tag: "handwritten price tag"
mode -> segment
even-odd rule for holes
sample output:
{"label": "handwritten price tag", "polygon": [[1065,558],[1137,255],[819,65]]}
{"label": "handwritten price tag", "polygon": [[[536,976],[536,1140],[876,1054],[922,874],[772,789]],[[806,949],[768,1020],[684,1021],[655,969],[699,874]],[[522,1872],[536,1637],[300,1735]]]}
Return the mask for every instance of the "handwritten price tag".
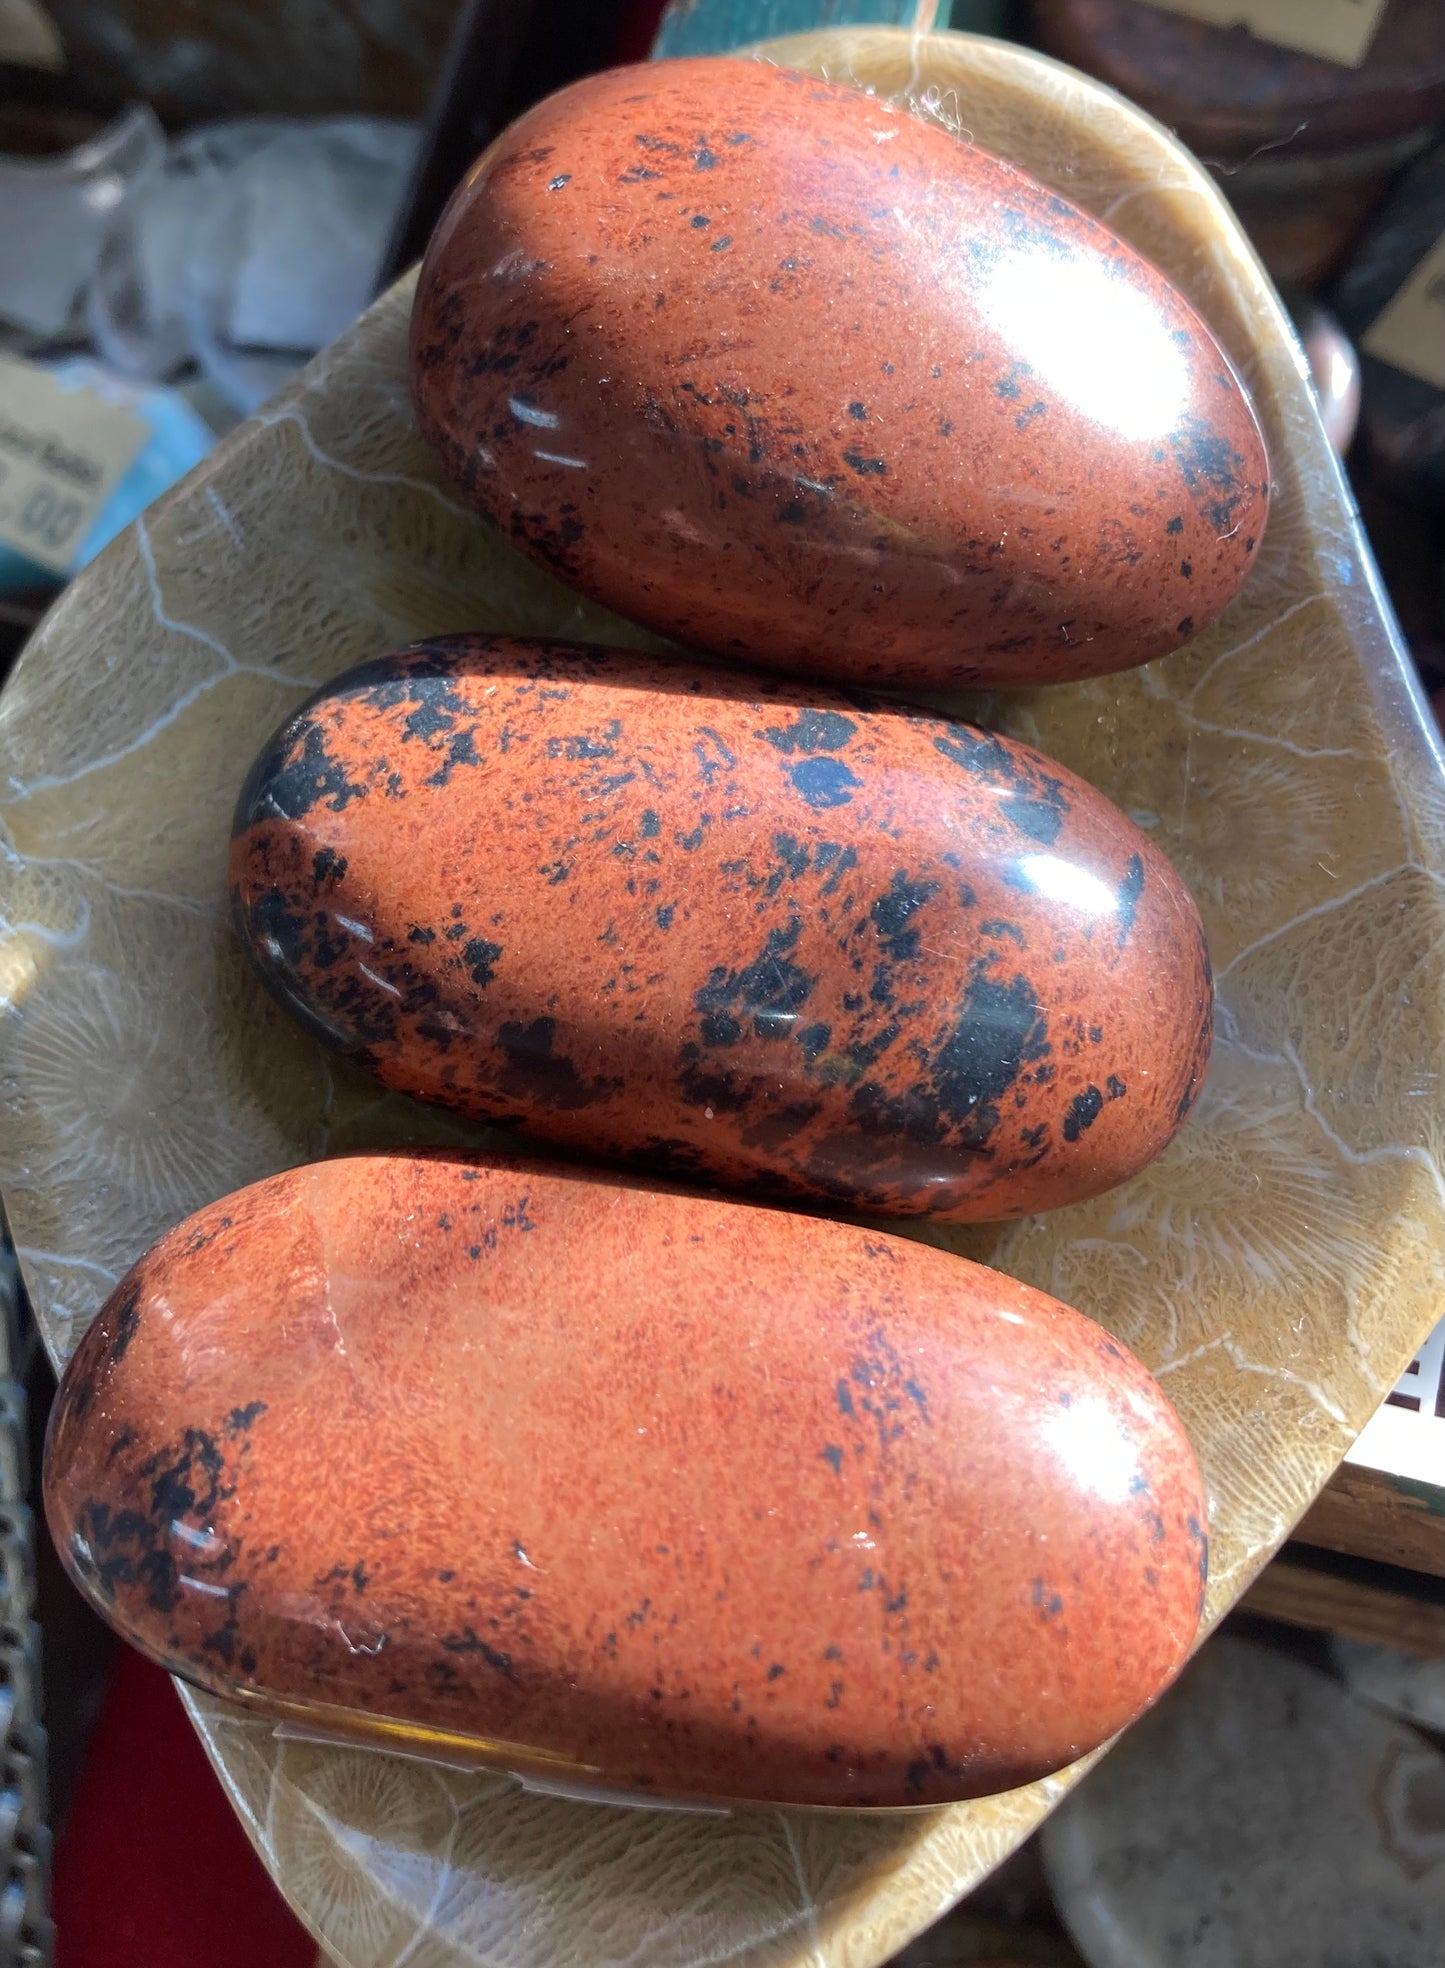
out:
{"label": "handwritten price tag", "polygon": [[76,552],[96,518],[150,434],[148,425],[130,409],[111,403],[85,388],[63,388],[45,369],[17,358],[0,356],[0,540],[55,574],[66,576],[73,572]]}
{"label": "handwritten price tag", "polygon": [[1147,0],[1155,8],[1222,27],[1243,26],[1263,40],[1350,67],[1363,64],[1387,0]]}

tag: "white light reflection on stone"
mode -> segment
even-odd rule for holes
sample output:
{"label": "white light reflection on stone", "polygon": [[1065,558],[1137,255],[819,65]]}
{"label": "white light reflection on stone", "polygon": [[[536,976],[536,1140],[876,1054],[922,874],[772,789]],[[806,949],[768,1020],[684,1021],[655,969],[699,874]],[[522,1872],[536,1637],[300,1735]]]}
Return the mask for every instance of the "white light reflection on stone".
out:
{"label": "white light reflection on stone", "polygon": [[983,284],[981,310],[1039,384],[1057,393],[1069,406],[1128,440],[1162,438],[1176,428],[1189,402],[1190,380],[1187,358],[1154,302],[1132,282],[1095,260],[1039,250],[1003,256]]}

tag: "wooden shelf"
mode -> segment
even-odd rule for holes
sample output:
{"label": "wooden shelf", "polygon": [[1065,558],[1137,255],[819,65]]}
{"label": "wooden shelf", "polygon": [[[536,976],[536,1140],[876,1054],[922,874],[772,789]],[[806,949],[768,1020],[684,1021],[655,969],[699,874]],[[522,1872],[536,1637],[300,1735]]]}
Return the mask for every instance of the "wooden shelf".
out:
{"label": "wooden shelf", "polygon": [[1287,1546],[1239,1600],[1238,1611],[1314,1631],[1326,1632],[1430,1659],[1445,1659],[1445,1588],[1436,1588],[1433,1578],[1345,1559],[1330,1562],[1298,1546]]}
{"label": "wooden shelf", "polygon": [[1445,1488],[1346,1462],[1337,1472],[1293,1534],[1299,1543],[1361,1557],[1439,1577],[1445,1577]]}

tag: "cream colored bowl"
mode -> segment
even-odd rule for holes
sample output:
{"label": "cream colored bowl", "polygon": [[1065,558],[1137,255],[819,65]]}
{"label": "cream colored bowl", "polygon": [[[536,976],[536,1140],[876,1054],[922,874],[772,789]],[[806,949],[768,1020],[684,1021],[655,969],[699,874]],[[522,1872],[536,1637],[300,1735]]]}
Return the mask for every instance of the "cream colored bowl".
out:
{"label": "cream colored bowl", "polygon": [[[1156,1368],[1190,1428],[1210,1485],[1215,1534],[1210,1619],[1224,1612],[1316,1493],[1436,1318],[1441,1295],[1445,778],[1276,298],[1212,183],[1163,131],[1103,88],[1011,46],[961,36],[856,30],[779,44],[771,54],[899,97],[1019,161],[1119,230],[1182,284],[1253,388],[1280,482],[1274,515],[1250,582],[1221,622],[1173,657],[1127,677],[987,702],[985,714],[1081,771],[1132,813],[1174,860],[1198,897],[1219,974],[1219,1038],[1207,1091],[1183,1135],[1148,1173],[1095,1204],[952,1240],[1093,1313]],[[245,970],[223,906],[230,810],[253,751],[303,692],[345,666],[422,634],[470,627],[630,640],[633,633],[526,564],[454,499],[414,431],[406,399],[404,283],[75,581],[34,639],[0,702],[0,1184],[49,1346],[62,1359],[118,1275],[154,1236],[204,1201],[292,1162],[357,1145],[461,1137],[460,1129],[352,1077],[282,1019]],[[807,1963],[871,1968],[969,1888],[1041,1819],[1067,1777],[987,1801],[891,1820],[777,1812],[701,1817],[578,1803],[385,1755],[275,1739],[270,1726],[194,1699],[195,1722],[249,1830],[300,1915],[349,1968],[644,1968]]]}

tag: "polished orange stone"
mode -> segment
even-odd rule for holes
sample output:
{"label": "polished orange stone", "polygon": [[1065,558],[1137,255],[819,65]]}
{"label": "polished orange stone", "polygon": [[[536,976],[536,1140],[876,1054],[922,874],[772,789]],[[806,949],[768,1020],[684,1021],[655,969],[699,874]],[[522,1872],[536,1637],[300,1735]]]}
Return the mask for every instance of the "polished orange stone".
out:
{"label": "polished orange stone", "polygon": [[956,1221],[1007,1217],[1078,1201],[1136,1174],[1175,1134],[1203,1079],[1211,1040],[1212,990],[1199,916],[1182,881],[1140,830],[1095,790],[1030,748],[934,715],[866,705],[837,692],[627,653],[459,636],[419,646],[338,678],[283,726],[256,764],[240,803],[230,865],[236,920],[248,953],[275,996],[321,1038],[401,1090],[592,1153],[703,1176],[752,1191]]}
{"label": "polished orange stone", "polygon": [[194,1684],[318,1729],[641,1794],[825,1805],[924,1805],[1000,1790],[1053,1770],[1106,1739],[1154,1699],[1183,1663],[1202,1610],[1205,1506],[1190,1443],[1157,1383],[1099,1326],[1036,1291],[941,1251],[869,1230],[537,1164],[394,1154],[350,1157],[274,1176],[201,1211],[165,1237],[121,1282],[66,1372],[51,1424],[44,1492],[57,1547],[83,1593],[128,1640]]}
{"label": "polished orange stone", "polygon": [[752,60],[677,60],[590,77],[528,111],[482,158],[443,214],[423,265],[412,322],[412,390],[421,425],[465,494],[529,554],[593,597],[681,642],[787,670],[891,687],[1051,682],[1127,669],[1180,645],[1221,611],[1252,566],[1266,518],[1269,466],[1253,409],[1220,346],[1180,293],[1115,234],[1018,168],[883,100]]}

